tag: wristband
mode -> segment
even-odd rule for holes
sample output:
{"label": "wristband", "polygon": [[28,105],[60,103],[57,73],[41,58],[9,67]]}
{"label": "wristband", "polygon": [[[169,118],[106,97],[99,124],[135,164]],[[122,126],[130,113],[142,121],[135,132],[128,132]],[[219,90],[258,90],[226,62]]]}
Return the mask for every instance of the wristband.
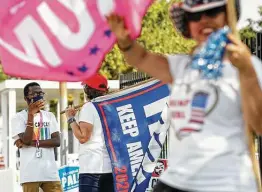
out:
{"label": "wristband", "polygon": [[127,52],[127,51],[131,50],[134,44],[133,40],[132,43],[129,45],[125,47],[122,47],[118,44],[119,49],[123,52]]}
{"label": "wristband", "polygon": [[74,122],[76,121],[74,117],[72,117],[68,119],[67,122],[69,125]]}

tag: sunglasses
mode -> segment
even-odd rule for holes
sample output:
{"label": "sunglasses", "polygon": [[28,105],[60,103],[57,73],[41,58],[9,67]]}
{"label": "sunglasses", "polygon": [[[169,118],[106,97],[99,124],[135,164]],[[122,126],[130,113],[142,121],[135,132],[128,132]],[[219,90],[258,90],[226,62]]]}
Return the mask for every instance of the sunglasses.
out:
{"label": "sunglasses", "polygon": [[212,18],[216,17],[219,13],[226,12],[226,8],[224,5],[223,7],[219,7],[203,11],[194,13],[188,12],[187,11],[185,15],[187,20],[188,21],[192,21],[196,22],[201,20],[202,16],[204,15],[208,17]]}
{"label": "sunglasses", "polygon": [[41,92],[43,91],[39,92],[35,92],[27,95],[29,96],[27,97],[34,97],[41,96],[45,96],[45,92]]}

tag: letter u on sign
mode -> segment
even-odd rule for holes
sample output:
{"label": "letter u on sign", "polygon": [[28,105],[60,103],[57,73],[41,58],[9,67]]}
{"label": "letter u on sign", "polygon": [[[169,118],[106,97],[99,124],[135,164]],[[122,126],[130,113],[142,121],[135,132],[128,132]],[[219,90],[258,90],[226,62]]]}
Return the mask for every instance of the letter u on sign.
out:
{"label": "letter u on sign", "polygon": [[39,1],[39,0],[24,1],[18,0],[4,0],[9,2],[3,5],[9,10],[0,13],[0,22],[1,26],[0,31],[0,55],[3,62],[3,67],[6,74],[31,79],[36,79],[62,81],[82,81],[95,73],[101,65],[101,62],[106,54],[110,51],[115,42],[115,38],[109,29],[105,16],[112,12],[116,12],[125,18],[128,25],[131,31],[131,36],[134,37],[139,35],[141,27],[141,21],[148,6],[153,0],[144,0],[137,6],[138,0],[125,0],[125,4],[121,1],[113,0],[58,0],[54,1],[46,0]]}
{"label": "letter u on sign", "polygon": [[67,25],[59,18],[58,14],[53,12],[46,2],[41,3],[37,10],[39,14],[51,31],[56,37],[62,45],[66,48],[70,50],[79,50],[85,47],[88,42],[95,31],[95,24],[93,19],[87,9],[84,0],[76,0],[74,5],[70,1],[62,0],[56,0],[59,2],[65,7],[73,13],[77,20],[79,28],[78,32],[75,33],[71,31]]}

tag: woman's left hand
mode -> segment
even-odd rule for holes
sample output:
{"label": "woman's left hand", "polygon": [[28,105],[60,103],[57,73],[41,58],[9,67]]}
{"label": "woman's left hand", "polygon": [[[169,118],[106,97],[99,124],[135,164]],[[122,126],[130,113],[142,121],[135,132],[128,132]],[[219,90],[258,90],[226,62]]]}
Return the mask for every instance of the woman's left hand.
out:
{"label": "woman's left hand", "polygon": [[252,68],[251,57],[251,53],[248,47],[240,40],[236,38],[233,34],[229,34],[228,37],[231,42],[231,43],[226,46],[227,53],[228,58],[235,67],[241,72],[247,71],[251,66]]}

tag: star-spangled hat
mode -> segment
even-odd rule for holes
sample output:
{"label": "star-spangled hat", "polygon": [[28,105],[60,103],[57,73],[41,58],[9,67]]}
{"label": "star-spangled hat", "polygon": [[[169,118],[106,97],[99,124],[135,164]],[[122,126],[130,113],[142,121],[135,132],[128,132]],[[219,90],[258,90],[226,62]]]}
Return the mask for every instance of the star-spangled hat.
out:
{"label": "star-spangled hat", "polygon": [[[227,0],[184,0],[183,2],[177,3],[172,4],[169,10],[169,14],[172,21],[175,27],[184,37],[189,38],[190,38],[190,34],[188,28],[187,21],[185,16],[185,12],[189,12],[193,13],[200,12],[211,9],[224,6],[227,4]],[[239,0],[235,0],[237,16],[237,20],[240,16],[240,4]]]}

